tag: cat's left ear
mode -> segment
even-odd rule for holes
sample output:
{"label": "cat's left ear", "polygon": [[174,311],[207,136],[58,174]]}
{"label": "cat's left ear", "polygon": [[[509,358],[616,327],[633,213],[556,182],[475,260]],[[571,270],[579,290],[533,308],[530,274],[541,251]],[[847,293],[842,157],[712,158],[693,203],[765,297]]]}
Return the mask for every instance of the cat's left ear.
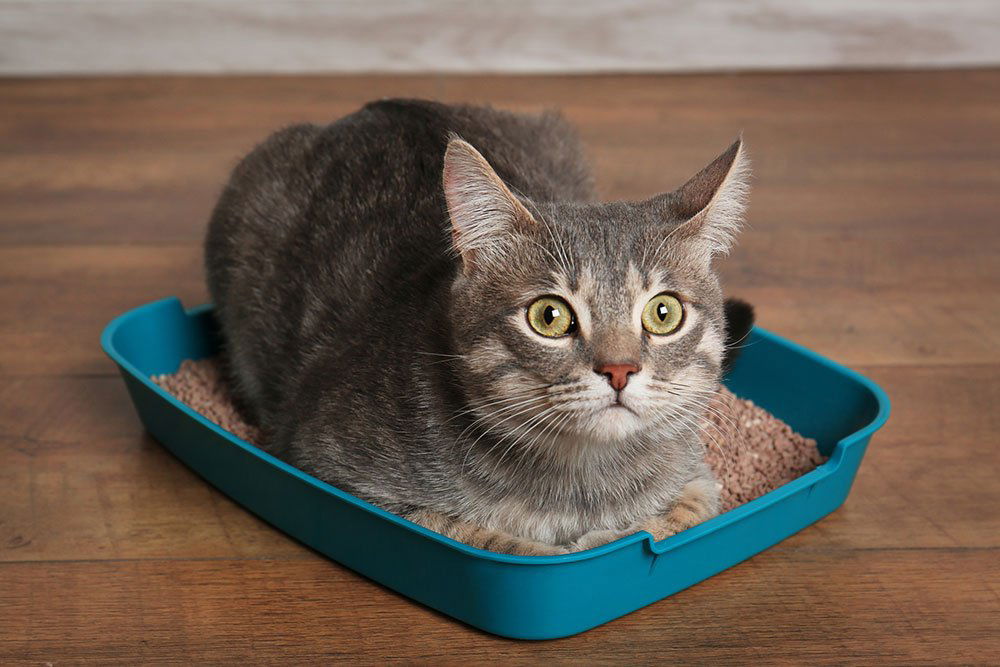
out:
{"label": "cat's left ear", "polygon": [[672,219],[681,221],[678,226],[669,232],[672,241],[686,243],[701,261],[709,264],[713,256],[727,253],[731,248],[743,223],[749,189],[749,161],[746,155],[741,136],[724,152],[676,191],[652,199],[651,203]]}
{"label": "cat's left ear", "polygon": [[505,240],[514,229],[536,224],[526,208],[513,194],[481,154],[470,144],[456,137],[449,142],[444,158],[443,186],[452,228],[453,247],[462,258],[464,270],[469,271],[491,260],[502,259]]}

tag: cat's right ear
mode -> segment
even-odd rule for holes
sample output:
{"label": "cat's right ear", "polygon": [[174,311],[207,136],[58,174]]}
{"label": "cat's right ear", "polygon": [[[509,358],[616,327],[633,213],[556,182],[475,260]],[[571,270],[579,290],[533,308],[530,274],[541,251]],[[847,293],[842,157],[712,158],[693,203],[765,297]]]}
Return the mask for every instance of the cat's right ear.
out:
{"label": "cat's right ear", "polygon": [[708,265],[714,256],[728,253],[743,222],[749,186],[749,163],[740,137],[731,146],[680,188],[670,193],[653,198],[650,202],[666,217],[678,221],[670,236],[677,244],[684,244],[695,261]]}
{"label": "cat's right ear", "polygon": [[444,158],[443,187],[452,229],[452,245],[462,259],[463,269],[467,272],[492,259],[503,257],[503,241],[516,227],[534,224],[532,216],[521,202],[514,196],[482,155],[470,144],[456,137],[449,141]]}

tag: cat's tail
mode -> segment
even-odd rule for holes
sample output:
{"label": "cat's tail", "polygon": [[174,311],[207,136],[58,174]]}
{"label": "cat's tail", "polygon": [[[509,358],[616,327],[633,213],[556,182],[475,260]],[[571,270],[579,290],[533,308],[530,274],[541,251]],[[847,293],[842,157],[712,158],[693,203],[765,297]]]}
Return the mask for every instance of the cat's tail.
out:
{"label": "cat's tail", "polygon": [[725,351],[722,364],[723,373],[728,373],[740,353],[753,326],[755,318],[753,307],[748,303],[738,299],[730,298],[725,301],[724,308],[726,323],[726,333]]}

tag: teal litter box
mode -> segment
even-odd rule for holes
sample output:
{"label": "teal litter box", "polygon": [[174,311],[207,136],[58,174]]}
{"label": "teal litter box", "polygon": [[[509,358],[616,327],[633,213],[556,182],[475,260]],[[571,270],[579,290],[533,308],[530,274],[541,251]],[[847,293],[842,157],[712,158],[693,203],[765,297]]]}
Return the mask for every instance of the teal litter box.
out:
{"label": "teal litter box", "polygon": [[218,489],[272,525],[332,559],[419,602],[489,632],[518,639],[551,639],[582,632],[683,590],[766,549],[832,512],[845,501],[871,436],[887,420],[890,404],[883,390],[863,376],[765,330],[755,328],[726,384],[733,392],[764,407],[803,434],[815,438],[829,460],[815,470],[759,498],[658,543],[645,531],[584,552],[557,556],[531,557],[502,555],[466,546],[380,509],[296,469],[216,426],[151,382],[150,375],[175,372],[182,361],[215,355],[219,342],[210,305],[185,311],[177,298],[169,298],[142,306],[115,318],[102,333],[102,347],[119,368],[143,424],[155,439]]}

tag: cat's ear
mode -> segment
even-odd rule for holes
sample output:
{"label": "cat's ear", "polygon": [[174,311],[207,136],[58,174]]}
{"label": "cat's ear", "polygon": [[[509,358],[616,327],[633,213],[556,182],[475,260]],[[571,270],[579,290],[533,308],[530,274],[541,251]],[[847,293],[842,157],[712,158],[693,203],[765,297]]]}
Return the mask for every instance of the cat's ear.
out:
{"label": "cat's ear", "polygon": [[499,256],[503,251],[503,241],[517,228],[535,224],[534,220],[523,204],[514,196],[486,160],[473,146],[456,136],[449,141],[444,158],[443,187],[451,223],[454,250],[462,257],[464,269],[470,270],[482,262]]}
{"label": "cat's ear", "polygon": [[714,256],[727,253],[731,248],[743,223],[749,189],[749,163],[741,137],[724,152],[677,190],[653,199],[654,204],[673,220],[681,220],[680,224],[670,232],[671,241],[686,243],[701,261],[709,263]]}

